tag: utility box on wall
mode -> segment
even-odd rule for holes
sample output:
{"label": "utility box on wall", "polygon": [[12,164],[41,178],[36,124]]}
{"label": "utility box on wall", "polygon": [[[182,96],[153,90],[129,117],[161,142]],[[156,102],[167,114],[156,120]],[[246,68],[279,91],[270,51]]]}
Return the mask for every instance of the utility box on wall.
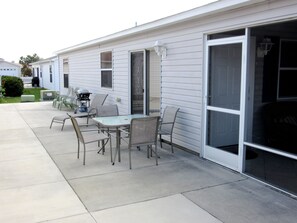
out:
{"label": "utility box on wall", "polygon": [[52,90],[41,90],[40,93],[40,99],[41,101],[52,100],[56,97],[57,93],[56,91]]}

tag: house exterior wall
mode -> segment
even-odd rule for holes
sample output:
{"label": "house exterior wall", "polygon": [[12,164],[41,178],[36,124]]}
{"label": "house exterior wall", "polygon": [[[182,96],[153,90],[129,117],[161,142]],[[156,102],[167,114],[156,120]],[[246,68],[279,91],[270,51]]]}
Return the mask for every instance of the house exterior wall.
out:
{"label": "house exterior wall", "polygon": [[[37,68],[39,68],[39,72],[40,86],[41,87],[52,90],[59,91],[59,73],[58,58],[50,58],[52,59],[47,59],[33,63],[32,66],[33,69],[34,67],[34,72],[33,76],[37,76]],[[50,64],[52,67],[52,82],[50,82]]]}
{"label": "house exterior wall", "polygon": [[59,91],[60,91],[60,78],[59,65],[59,61],[58,57],[54,57],[56,58],[52,59],[53,80],[54,84],[54,90]]}
{"label": "house exterior wall", "polygon": [[50,79],[50,71],[49,73],[50,65],[51,63],[49,62],[47,63],[41,64],[40,69],[40,73],[41,71],[42,77],[40,79],[40,85],[41,87],[49,89],[54,90],[53,87],[54,89],[53,85],[53,81],[51,84]]}
{"label": "house exterior wall", "polygon": [[20,77],[21,75],[21,66],[19,65],[7,62],[2,59],[0,59],[0,75],[3,76],[13,76]]}
{"label": "house exterior wall", "polygon": [[[152,49],[153,45],[156,40],[162,41],[167,46],[167,58],[161,61],[161,107],[162,111],[167,105],[172,105],[180,108],[177,118],[173,137],[174,143],[196,152],[201,152],[202,145],[203,117],[203,87],[204,75],[203,71],[204,55],[204,36],[208,34],[256,26],[271,22],[288,19],[297,18],[297,2],[293,0],[286,0],[284,1],[267,1],[240,8],[222,12],[217,14],[172,25],[158,28],[144,33],[123,38],[119,40],[107,43],[101,43],[96,46],[86,48],[59,55],[60,61],[60,71],[62,68],[62,59],[66,56],[69,60],[69,85],[75,87],[77,86],[89,89],[92,93],[105,93],[109,94],[107,103],[117,103],[121,114],[125,114],[129,113],[129,71],[129,52],[146,49]],[[105,89],[100,87],[100,53],[106,51],[113,51],[113,89]],[[61,71],[60,78],[60,86],[63,86],[63,74]],[[121,102],[114,101],[117,97],[121,98]],[[66,92],[66,89],[62,89],[60,90]]]}

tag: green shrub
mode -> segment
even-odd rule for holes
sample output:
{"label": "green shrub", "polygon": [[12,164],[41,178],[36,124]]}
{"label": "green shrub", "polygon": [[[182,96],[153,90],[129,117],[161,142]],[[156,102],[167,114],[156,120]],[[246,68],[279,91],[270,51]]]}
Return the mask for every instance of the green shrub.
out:
{"label": "green shrub", "polygon": [[6,98],[7,97],[17,97],[22,95],[23,94],[24,86],[23,82],[19,77],[9,76],[2,76],[2,86],[4,89]]}

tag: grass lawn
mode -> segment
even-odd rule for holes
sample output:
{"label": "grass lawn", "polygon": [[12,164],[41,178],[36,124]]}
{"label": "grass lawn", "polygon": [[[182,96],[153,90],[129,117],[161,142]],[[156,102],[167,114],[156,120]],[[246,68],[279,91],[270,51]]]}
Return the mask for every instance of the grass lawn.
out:
{"label": "grass lawn", "polygon": [[[23,95],[35,95],[35,102],[40,102],[40,91],[43,90],[47,90],[44,88],[24,88]],[[0,103],[20,103],[21,101],[21,97],[4,97],[0,98]]]}

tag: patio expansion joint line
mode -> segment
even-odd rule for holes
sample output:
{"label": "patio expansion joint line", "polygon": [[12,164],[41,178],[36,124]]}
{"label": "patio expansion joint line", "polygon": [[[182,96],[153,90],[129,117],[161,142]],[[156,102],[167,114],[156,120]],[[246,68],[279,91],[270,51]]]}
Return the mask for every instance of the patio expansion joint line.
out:
{"label": "patio expansion joint line", "polygon": [[192,190],[183,192],[181,192],[181,195],[184,196],[184,197],[195,205],[202,209],[203,210],[216,219],[222,222],[224,222],[218,218],[218,217],[211,213],[207,210],[202,207],[198,204],[196,203],[191,199],[184,194],[186,193],[196,191],[202,190],[210,188],[214,188],[220,186],[227,185],[233,183],[244,181],[248,180],[250,178],[246,178],[242,179],[230,182],[214,185],[206,187],[201,188],[196,190]]}
{"label": "patio expansion joint line", "polygon": [[[19,110],[15,109],[17,110],[17,112],[27,125],[31,130],[33,134],[34,134],[36,138],[40,143],[45,151],[48,155],[49,157],[55,165],[63,177],[64,179],[77,197],[81,203],[84,207],[87,212],[90,213],[86,206],[82,200],[71,185],[68,181],[63,173],[57,164],[53,159],[49,153],[45,148],[43,144],[38,137],[31,126],[26,121],[19,111]],[[55,181],[58,182],[63,182],[61,181]]]}
{"label": "patio expansion joint line", "polygon": [[[102,176],[106,175],[115,174],[123,172],[130,172],[132,171],[145,169],[150,168],[158,168],[158,167],[159,166],[163,166],[175,163],[179,163],[180,162],[184,163],[186,161],[182,160],[174,160],[176,161],[172,161],[164,163],[158,164],[158,166],[157,166],[156,165],[146,166],[135,168],[134,167],[131,171],[127,166],[127,169],[118,170],[110,172],[94,174],[91,175],[76,177],[66,179],[69,181],[80,179],[85,179],[98,176]],[[56,154],[59,155],[61,154]]]}
{"label": "patio expansion joint line", "polygon": [[95,223],[98,223],[91,213],[89,212],[87,213],[83,213],[72,215],[67,216],[59,218],[58,218],[47,220],[36,222],[37,223],[44,223],[49,221],[53,221],[66,219],[69,218],[83,215],[88,214],[89,214],[89,216],[93,219]]}
{"label": "patio expansion joint line", "polygon": [[6,188],[0,188],[0,191],[11,190],[15,189],[28,188],[37,186],[41,185],[52,184],[63,182],[65,181],[59,180],[61,181],[57,180],[56,181],[42,182],[43,183],[30,184],[23,186],[8,187]]}
{"label": "patio expansion joint line", "polygon": [[206,212],[210,215],[216,219],[221,222],[224,222],[218,218],[218,217],[211,213],[207,210],[202,207],[196,203],[188,197],[186,197],[182,192],[181,194],[182,196],[193,204],[200,208],[201,209]]}
{"label": "patio expansion joint line", "polygon": [[233,181],[222,183],[214,185],[212,185],[208,186],[195,189],[181,192],[182,196],[183,195],[186,193],[197,191],[203,190],[206,189],[213,188],[225,185],[230,185],[228,184],[236,183],[248,180],[249,179],[247,176],[246,178]]}
{"label": "patio expansion joint line", "polygon": [[152,198],[150,198],[139,201],[128,203],[123,204],[121,205],[117,205],[110,207],[99,209],[93,210],[89,213],[91,214],[95,212],[103,211],[116,208],[123,207],[136,204],[152,201],[165,198],[176,195],[181,194],[183,196],[185,196],[181,193],[171,193],[173,194],[163,195],[165,196],[160,196]]}

